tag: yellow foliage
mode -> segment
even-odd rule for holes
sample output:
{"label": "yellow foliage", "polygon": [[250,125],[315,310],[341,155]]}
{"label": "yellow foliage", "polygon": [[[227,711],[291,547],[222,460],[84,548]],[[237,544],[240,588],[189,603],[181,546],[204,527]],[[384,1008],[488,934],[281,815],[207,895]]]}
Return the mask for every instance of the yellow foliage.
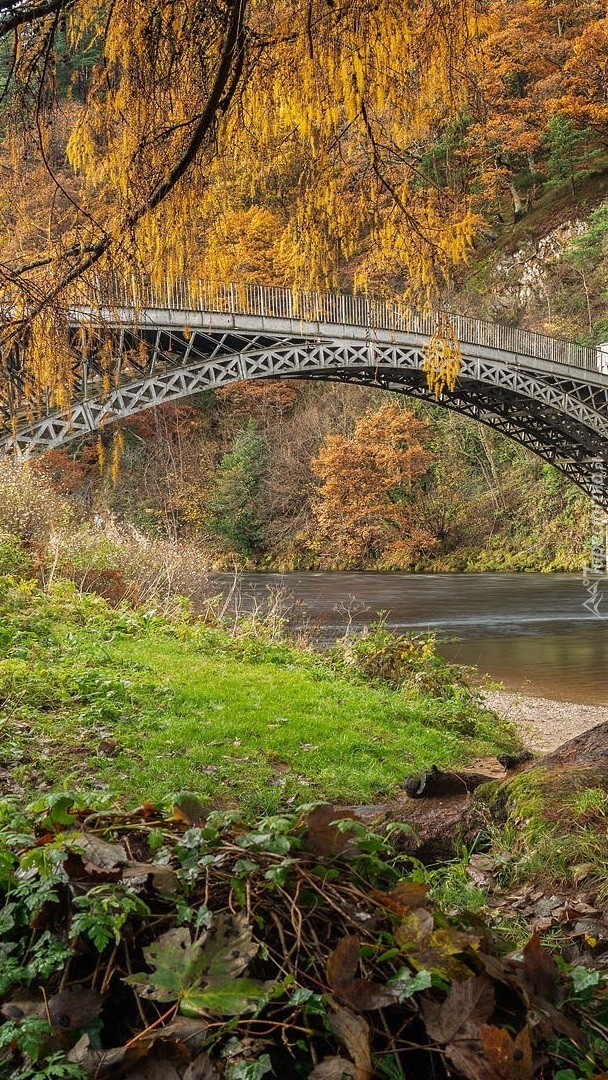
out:
{"label": "yellow foliage", "polygon": [[462,354],[458,340],[454,330],[448,319],[444,318],[439,324],[424,350],[424,357],[422,368],[425,373],[428,387],[432,394],[438,399],[446,390],[453,391],[462,365]]}
{"label": "yellow foliage", "polygon": [[[111,7],[94,0],[67,0],[58,21],[52,13],[16,27],[15,92],[25,89],[17,107],[3,110],[6,137],[0,153],[0,236],[5,270],[0,272],[2,310],[13,313],[3,333],[5,343],[21,342],[24,320],[30,328],[25,358],[34,402],[51,390],[51,400],[59,406],[71,393],[73,359],[61,310],[91,298],[88,270],[144,273],[156,282],[179,275],[315,287],[337,286],[356,255],[358,287],[394,291],[395,281],[411,302],[428,303],[467,255],[480,219],[466,194],[452,183],[440,187],[417,166],[424,153],[458,116],[476,107],[475,81],[460,77],[465,64],[474,72],[488,21],[475,0],[376,0],[334,5],[326,1],[242,0],[113,0]],[[53,69],[60,27],[70,49],[98,55],[81,101],[57,98]],[[111,387],[111,364],[101,357],[103,386]],[[23,0],[34,12],[45,6]]]}

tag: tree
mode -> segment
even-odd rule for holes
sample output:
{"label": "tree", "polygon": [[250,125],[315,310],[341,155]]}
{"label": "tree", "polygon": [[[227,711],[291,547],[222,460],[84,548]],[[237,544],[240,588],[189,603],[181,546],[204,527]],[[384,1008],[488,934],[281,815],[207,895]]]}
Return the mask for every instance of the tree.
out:
{"label": "tree", "polygon": [[319,497],[315,510],[318,527],[317,541],[323,552],[340,560],[340,565],[361,566],[375,560],[377,565],[407,567],[416,553],[433,546],[434,538],[427,530],[416,525],[413,506],[419,486],[429,467],[431,455],[422,447],[427,425],[395,402],[389,402],[377,410],[367,414],[358,421],[351,437],[330,435],[312,463],[313,471],[320,480]]}
{"label": "tree", "polygon": [[[411,296],[429,297],[465,256],[478,222],[463,191],[437,184],[418,170],[421,149],[465,112],[475,91],[457,68],[479,26],[476,0],[425,0],[405,5],[399,0],[358,0],[350,5],[289,0],[117,0],[0,0],[0,45],[4,45],[4,79],[1,122],[4,137],[0,152],[0,306],[3,312],[2,362],[13,392],[33,406],[47,396],[60,405],[70,396],[75,360],[62,310],[83,297],[89,301],[100,272],[142,272],[158,277],[214,264],[209,250],[223,239],[217,221],[231,211],[254,243],[268,231],[268,223],[245,218],[260,191],[272,184],[282,263],[293,268],[294,284],[332,284],[345,261],[362,248],[361,276],[376,285],[405,281]],[[66,89],[66,43],[71,56],[96,57],[76,88]],[[232,265],[247,275],[249,262],[239,257]],[[252,266],[255,275],[260,268],[259,250]],[[288,219],[278,211],[290,203]]]}
{"label": "tree", "polygon": [[479,165],[476,175],[483,183],[474,204],[481,213],[496,211],[505,195],[511,200],[515,216],[520,216],[535,186],[540,189],[547,143],[551,150],[558,130],[550,131],[553,116],[571,125],[570,131],[579,141],[579,161],[582,151],[589,152],[605,142],[608,135],[608,113],[605,76],[608,57],[605,4],[598,0],[577,7],[565,0],[492,0],[488,7],[485,41],[473,57],[480,102],[467,135],[475,146]]}
{"label": "tree", "polygon": [[264,496],[267,467],[267,458],[265,444],[254,424],[250,423],[235,440],[232,450],[222,458],[215,476],[208,508],[207,525],[211,532],[228,543],[231,549],[242,555],[249,556],[263,550],[265,544],[267,521]]}

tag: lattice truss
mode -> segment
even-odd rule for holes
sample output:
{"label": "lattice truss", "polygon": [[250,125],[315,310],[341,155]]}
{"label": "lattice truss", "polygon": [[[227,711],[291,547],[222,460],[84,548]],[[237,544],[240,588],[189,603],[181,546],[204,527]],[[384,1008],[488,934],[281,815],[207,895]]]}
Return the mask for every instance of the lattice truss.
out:
{"label": "lattice truss", "polygon": [[[261,317],[196,315],[190,319],[199,325],[188,326],[188,313],[184,313],[178,330],[174,311],[166,325],[137,324],[98,327],[94,334],[88,333],[86,353],[76,354],[82,331],[75,327],[74,335],[77,375],[71,407],[63,411],[48,411],[36,416],[24,406],[13,414],[6,410],[0,435],[0,452],[24,459],[82,437],[146,409],[237,381],[270,378],[337,380],[378,387],[421,398],[430,398],[423,370],[425,339],[418,335],[351,327],[306,326],[289,319],[269,321]],[[442,396],[440,404],[474,418],[520,442],[563,471],[607,510],[608,491],[597,492],[598,462],[608,462],[608,375],[560,364],[462,344],[463,362],[455,390]],[[109,391],[106,359],[110,352],[113,358]]]}

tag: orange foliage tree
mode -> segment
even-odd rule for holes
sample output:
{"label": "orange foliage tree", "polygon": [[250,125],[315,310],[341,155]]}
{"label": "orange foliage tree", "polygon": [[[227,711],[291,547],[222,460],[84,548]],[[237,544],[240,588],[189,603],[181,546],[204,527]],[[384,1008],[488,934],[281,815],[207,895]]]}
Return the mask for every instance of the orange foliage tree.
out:
{"label": "orange foliage tree", "polygon": [[431,455],[422,445],[428,426],[395,402],[390,402],[357,421],[352,437],[333,435],[328,437],[311,465],[320,482],[319,497],[314,509],[317,523],[317,542],[324,554],[346,566],[376,565],[391,568],[408,566],[417,553],[436,543],[431,533],[415,524],[414,504],[422,482],[431,462]]}
{"label": "orange foliage tree", "polygon": [[606,25],[606,6],[603,0],[589,0],[588,4],[576,6],[564,0],[493,0],[487,10],[486,38],[483,47],[472,57],[479,93],[479,107],[472,116],[467,132],[468,145],[475,147],[478,162],[476,183],[479,196],[475,203],[479,212],[486,213],[499,203],[504,192],[510,194],[516,215],[523,212],[529,192],[544,176],[547,147],[551,148],[552,120],[558,117],[586,136],[586,144],[579,147],[578,158],[606,142],[608,135],[608,37]]}

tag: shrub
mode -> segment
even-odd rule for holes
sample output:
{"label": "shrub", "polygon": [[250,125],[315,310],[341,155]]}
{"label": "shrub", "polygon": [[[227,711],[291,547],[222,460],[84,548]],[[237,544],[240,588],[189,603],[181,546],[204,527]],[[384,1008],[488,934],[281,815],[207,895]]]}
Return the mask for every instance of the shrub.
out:
{"label": "shrub", "polygon": [[30,575],[33,569],[31,561],[19,538],[11,534],[0,531],[0,575],[13,575],[23,577]]}
{"label": "shrub", "polygon": [[51,534],[60,527],[67,524],[71,516],[69,505],[43,478],[26,465],[17,462],[2,460],[0,464],[0,530],[28,544],[46,542]]}
{"label": "shrub", "polygon": [[438,696],[472,696],[468,688],[461,668],[448,662],[436,652],[434,635],[392,634],[384,622],[380,621],[371,625],[360,634],[346,636],[339,640],[330,652],[333,660],[341,666],[356,670],[366,677],[397,688],[406,685],[422,692]]}

